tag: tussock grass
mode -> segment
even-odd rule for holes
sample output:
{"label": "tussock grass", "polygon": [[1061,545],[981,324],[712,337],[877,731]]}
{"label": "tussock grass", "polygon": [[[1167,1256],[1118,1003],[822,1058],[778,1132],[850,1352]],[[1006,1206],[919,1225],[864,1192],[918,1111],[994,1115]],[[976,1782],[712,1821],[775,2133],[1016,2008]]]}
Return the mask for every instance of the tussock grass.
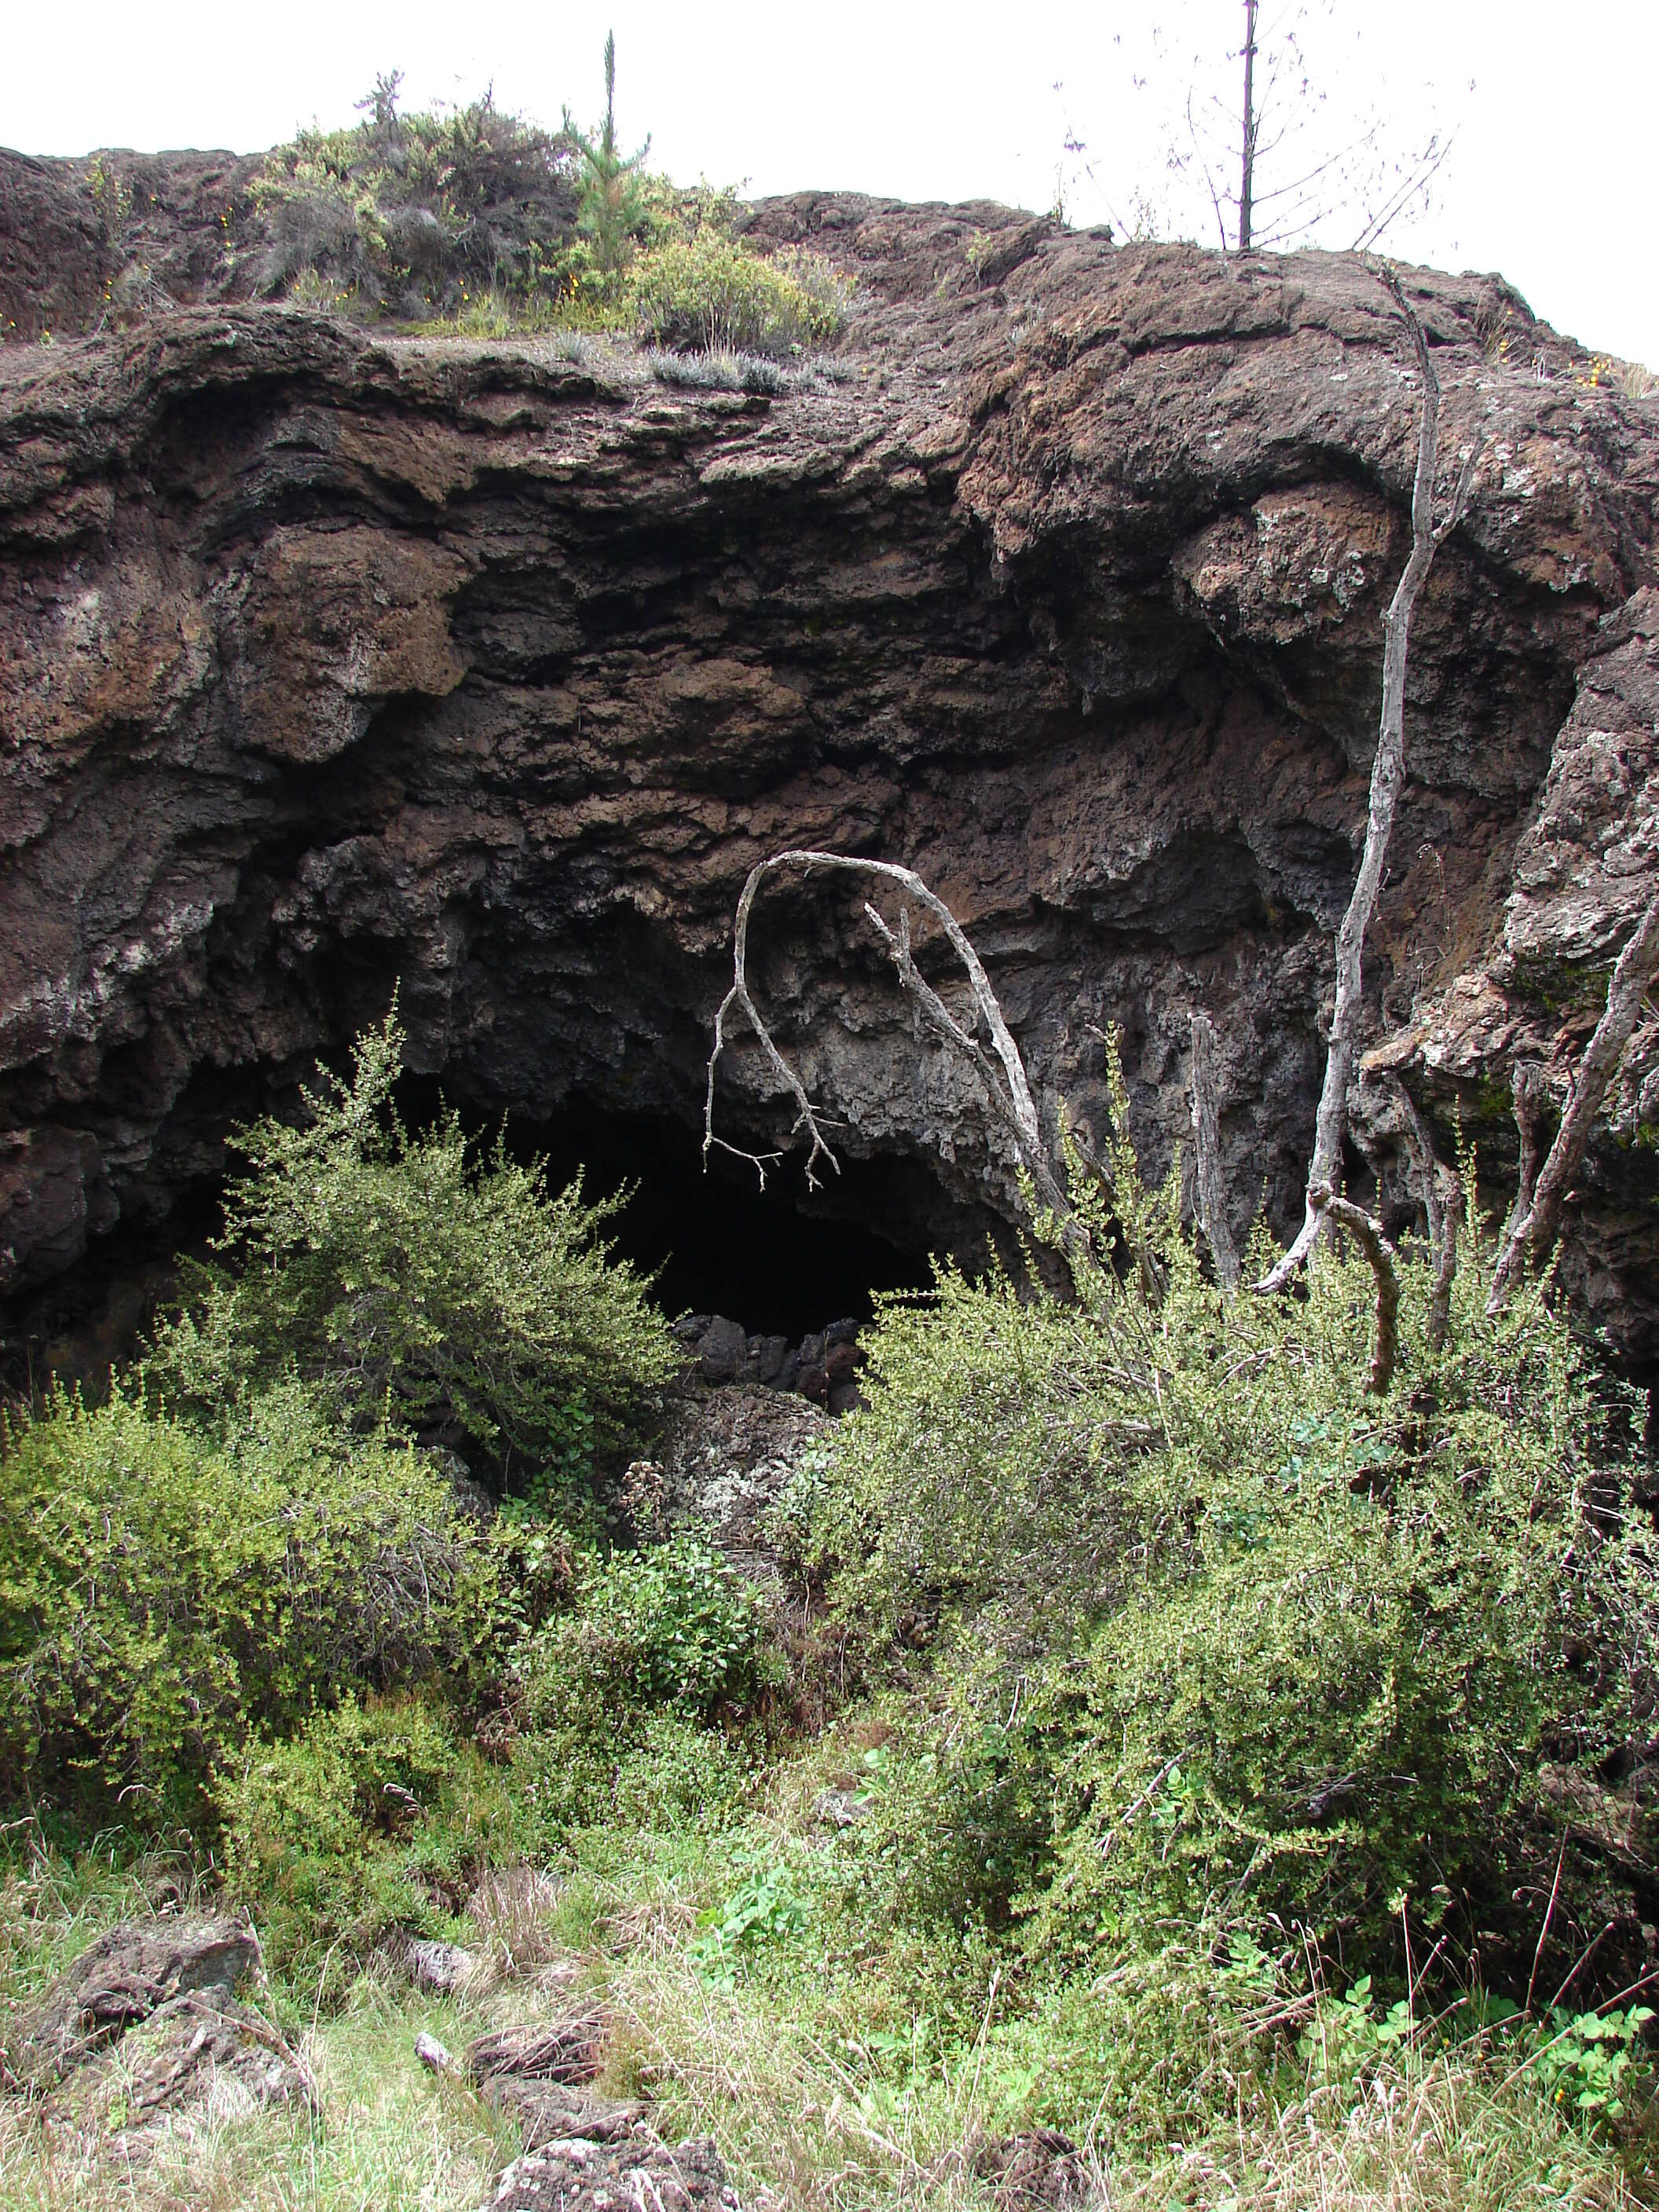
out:
{"label": "tussock grass", "polygon": [[[803,1980],[799,2006],[779,2005],[776,1990],[724,1994],[704,1987],[672,1954],[659,1951],[628,1960],[611,1990],[619,2022],[611,2055],[615,2086],[655,2096],[664,2126],[677,2133],[715,2135],[745,2198],[788,2212],[901,2212],[901,2208],[984,2206],[993,2200],[970,2166],[973,2142],[1005,2128],[973,2051],[918,2089],[892,2091],[862,2061],[854,2023],[817,2002]],[[1310,2082],[1301,2094],[1242,2108],[1200,2141],[1152,2150],[1092,2134],[1079,2146],[1101,2212],[1165,2212],[1170,2206],[1210,2207],[1210,2212],[1640,2212],[1659,2200],[1647,2153],[1620,2154],[1561,2118],[1528,2081],[1511,2081],[1472,2046],[1420,2063],[1412,2056],[1379,2065],[1359,2082]]]}
{"label": "tussock grass", "polygon": [[[41,2123],[21,2103],[0,2102],[0,2212],[472,2212],[520,2143],[463,2086],[421,2069],[412,2046],[423,2028],[458,2052],[472,2035],[601,1994],[614,2021],[603,2088],[650,2098],[663,2136],[713,2135],[750,2212],[968,2212],[994,2201],[972,2166],[975,2142],[1018,2124],[987,2033],[914,2065],[894,2055],[890,2028],[904,1997],[902,1972],[877,1927],[851,1966],[812,1954],[763,1961],[722,1990],[699,1971],[697,1944],[706,1910],[732,1881],[734,1852],[787,1851],[795,1775],[777,1793],[784,1812],[715,1838],[593,1831],[576,1842],[580,1865],[562,1881],[522,1869],[492,1877],[472,1921],[490,1972],[453,1997],[424,1996],[378,1971],[358,1972],[343,2003],[325,2013],[298,1984],[272,1989],[264,2000],[298,2048],[319,2089],[318,2112],[258,2112],[216,2098],[137,2155]],[[1194,2141],[1157,2143],[1085,2131],[1080,2147],[1101,2212],[1649,2212],[1659,2200],[1646,2148],[1613,2148],[1556,2112],[1534,2077],[1474,2044],[1434,2052],[1411,2044],[1350,2079],[1325,2080],[1311,2057],[1255,2082]],[[0,1884],[0,1987],[11,2000],[31,1992],[115,1917],[147,1909],[207,1909],[163,1853],[119,1873],[85,1863],[71,1869],[43,1851]]]}

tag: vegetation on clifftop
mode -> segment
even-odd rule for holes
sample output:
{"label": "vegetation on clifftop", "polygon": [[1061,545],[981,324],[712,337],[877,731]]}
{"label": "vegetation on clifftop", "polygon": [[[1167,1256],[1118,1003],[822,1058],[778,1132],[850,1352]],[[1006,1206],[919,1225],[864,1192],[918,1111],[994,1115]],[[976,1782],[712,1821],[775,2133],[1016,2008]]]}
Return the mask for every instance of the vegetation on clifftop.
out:
{"label": "vegetation on clifftop", "polygon": [[259,281],[267,294],[341,313],[493,337],[518,330],[629,331],[664,347],[780,357],[827,343],[844,320],[850,288],[822,256],[799,249],[765,258],[737,234],[737,195],[702,185],[684,191],[644,167],[650,143],[625,156],[616,131],[614,40],[605,44],[606,112],[599,125],[586,131],[568,111],[556,134],[497,108],[490,93],[461,108],[403,112],[397,74],[380,77],[358,125],[327,132],[312,126],[272,153],[252,189],[253,209],[267,235]]}

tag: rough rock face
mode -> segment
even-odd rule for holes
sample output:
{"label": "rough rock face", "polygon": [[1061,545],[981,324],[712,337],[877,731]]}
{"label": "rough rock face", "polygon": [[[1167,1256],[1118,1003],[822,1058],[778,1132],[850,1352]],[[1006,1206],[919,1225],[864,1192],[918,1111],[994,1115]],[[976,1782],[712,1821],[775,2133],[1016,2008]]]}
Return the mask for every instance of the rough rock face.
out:
{"label": "rough rock face", "polygon": [[[0,1273],[14,1297],[217,1175],[228,1122],[274,1099],[400,991],[415,1062],[467,1105],[544,1118],[562,1103],[695,1123],[736,893],[753,861],[788,843],[886,854],[918,866],[975,939],[1026,1055],[1043,1115],[1103,1126],[1103,1030],[1121,1024],[1138,1139],[1154,1170],[1183,1136],[1189,1012],[1215,1020],[1235,1225],[1297,1213],[1319,1077],[1333,932],[1356,870],[1376,718],[1382,613],[1403,559],[1418,404],[1409,347],[1377,280],[1355,259],[1127,248],[985,205],[945,210],[807,195],[756,211],[759,243],[810,239],[856,276],[858,307],[828,376],[781,398],[663,388],[629,348],[378,338],[283,309],[207,306],[74,343],[0,351]],[[1374,1065],[1403,1073],[1449,1140],[1455,1104],[1501,1189],[1513,1054],[1569,1055],[1593,1013],[1618,932],[1654,879],[1656,398],[1629,399],[1492,279],[1412,276],[1445,389],[1444,447],[1480,454],[1469,519],[1439,556],[1413,630],[1407,790],[1366,969]],[[973,1243],[1014,1206],[1007,1160],[987,1139],[970,1079],[917,1037],[854,894],[828,884],[769,893],[756,921],[756,984],[851,1158],[887,1163],[871,1224],[900,1243]],[[1641,1034],[1571,1228],[1569,1273],[1637,1359],[1659,1349],[1652,1029]],[[724,1063],[721,1134],[770,1151],[793,1119],[754,1050]],[[1386,1085],[1358,1091],[1356,1176],[1401,1206]]]}
{"label": "rough rock face", "polygon": [[233,1920],[195,1924],[160,1921],[124,1923],[100,1937],[9,2024],[0,2061],[0,2087],[41,2100],[46,2117],[91,2133],[114,2133],[130,2158],[181,2111],[206,2106],[225,2113],[264,2105],[313,2103],[316,2093],[303,2063],[275,2027],[234,1994],[237,1986],[258,1964],[258,1947],[248,1929]]}

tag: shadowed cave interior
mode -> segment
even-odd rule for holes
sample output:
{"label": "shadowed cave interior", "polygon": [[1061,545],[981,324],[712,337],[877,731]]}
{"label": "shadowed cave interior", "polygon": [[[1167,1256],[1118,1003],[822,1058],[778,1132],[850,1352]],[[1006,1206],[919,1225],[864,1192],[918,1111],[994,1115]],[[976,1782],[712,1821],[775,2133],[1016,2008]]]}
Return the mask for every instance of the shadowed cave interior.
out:
{"label": "shadowed cave interior", "polygon": [[[930,1279],[928,1250],[954,1249],[971,1263],[985,1237],[971,1232],[923,1163],[903,1158],[843,1161],[842,1176],[816,1197],[806,1189],[800,1155],[769,1165],[764,1192],[747,1164],[717,1153],[704,1174],[699,1133],[672,1117],[628,1114],[577,1097],[544,1122],[510,1111],[505,1123],[508,1151],[522,1162],[542,1158],[556,1190],[582,1170],[590,1200],[633,1189],[609,1230],[617,1251],[655,1278],[655,1295],[667,1315],[719,1314],[740,1322],[749,1332],[799,1339],[837,1319],[871,1317],[876,1291],[923,1288]],[[26,1391],[52,1370],[97,1390],[112,1364],[131,1358],[155,1307],[172,1294],[180,1259],[204,1255],[220,1224],[218,1187],[201,1183],[153,1223],[122,1223],[52,1282],[7,1302],[0,1312],[6,1387]],[[453,1089],[438,1079],[406,1076],[398,1087],[398,1109],[410,1128],[428,1127]],[[501,1115],[460,1102],[464,1127],[482,1145],[492,1140]]]}

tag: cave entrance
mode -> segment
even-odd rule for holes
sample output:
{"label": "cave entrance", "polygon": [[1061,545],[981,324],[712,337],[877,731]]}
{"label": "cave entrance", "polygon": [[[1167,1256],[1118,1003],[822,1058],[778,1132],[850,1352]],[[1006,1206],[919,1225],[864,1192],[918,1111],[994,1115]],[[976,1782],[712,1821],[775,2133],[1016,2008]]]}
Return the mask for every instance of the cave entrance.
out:
{"label": "cave entrance", "polygon": [[789,1157],[769,1169],[764,1193],[747,1164],[717,1154],[704,1174],[700,1136],[672,1118],[623,1114],[577,1098],[543,1123],[510,1114],[507,1125],[507,1147],[519,1158],[544,1156],[555,1189],[583,1169],[587,1197],[609,1196],[629,1185],[637,1187],[611,1230],[618,1253],[658,1276],[655,1296],[671,1317],[687,1312],[725,1316],[755,1334],[781,1335],[795,1341],[836,1320],[870,1318],[876,1291],[921,1289],[932,1280],[927,1253],[951,1242],[942,1219],[947,1203],[927,1170],[911,1159],[842,1160],[842,1173],[819,1198],[805,1192],[800,1160]]}

